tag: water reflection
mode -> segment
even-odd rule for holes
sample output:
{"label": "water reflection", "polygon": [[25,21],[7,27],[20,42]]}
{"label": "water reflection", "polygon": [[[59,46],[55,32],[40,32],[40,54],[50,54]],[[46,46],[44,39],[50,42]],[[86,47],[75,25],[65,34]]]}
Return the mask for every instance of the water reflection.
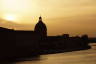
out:
{"label": "water reflection", "polygon": [[56,54],[42,55],[40,56],[40,60],[34,61],[28,61],[18,62],[15,64],[96,64],[96,43],[94,44],[90,44],[92,47],[92,49],[79,51],[72,52],[62,53]]}

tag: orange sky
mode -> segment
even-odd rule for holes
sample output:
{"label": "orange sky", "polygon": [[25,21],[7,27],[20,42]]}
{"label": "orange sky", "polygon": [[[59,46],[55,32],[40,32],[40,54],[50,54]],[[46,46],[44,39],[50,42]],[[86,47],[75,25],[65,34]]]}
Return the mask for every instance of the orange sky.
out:
{"label": "orange sky", "polygon": [[2,27],[13,28],[19,30],[17,29],[22,30],[34,30],[34,27],[38,20],[38,18],[41,14],[43,18],[43,19],[46,24],[48,28],[48,35],[61,35],[65,33],[68,33],[72,35],[89,34],[87,35],[94,37],[92,36],[96,36],[96,27],[95,29],[96,25],[96,0],[0,0],[0,18],[1,18],[0,22],[0,26]]}

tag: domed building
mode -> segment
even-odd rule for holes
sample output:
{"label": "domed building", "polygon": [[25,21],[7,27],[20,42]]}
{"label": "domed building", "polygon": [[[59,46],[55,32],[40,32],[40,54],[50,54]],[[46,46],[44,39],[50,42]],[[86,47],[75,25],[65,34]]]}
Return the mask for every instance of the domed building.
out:
{"label": "domed building", "polygon": [[43,23],[42,18],[40,15],[39,20],[35,27],[34,31],[40,35],[42,37],[46,37],[47,35],[47,28],[45,24]]}

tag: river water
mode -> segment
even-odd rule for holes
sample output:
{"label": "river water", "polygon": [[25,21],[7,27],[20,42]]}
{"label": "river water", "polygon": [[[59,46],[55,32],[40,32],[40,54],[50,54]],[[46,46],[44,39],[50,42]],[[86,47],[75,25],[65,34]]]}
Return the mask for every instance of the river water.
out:
{"label": "river water", "polygon": [[46,55],[42,55],[38,58],[37,58],[30,60],[18,62],[14,63],[17,64],[96,64],[96,43],[90,44],[92,47],[92,49],[79,51],[69,52],[64,53],[52,54]]}

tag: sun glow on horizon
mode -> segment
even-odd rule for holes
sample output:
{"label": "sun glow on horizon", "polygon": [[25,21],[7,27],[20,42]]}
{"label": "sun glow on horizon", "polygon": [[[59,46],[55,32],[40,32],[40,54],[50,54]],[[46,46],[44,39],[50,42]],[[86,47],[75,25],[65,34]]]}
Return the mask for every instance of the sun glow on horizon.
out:
{"label": "sun glow on horizon", "polygon": [[8,21],[15,22],[17,20],[15,15],[7,14],[3,16],[3,20],[4,19]]}
{"label": "sun glow on horizon", "polygon": [[6,20],[21,24],[31,24],[29,23],[33,24],[31,23],[35,24],[37,22],[34,21],[33,23],[32,21],[31,17],[32,18],[39,15],[40,13],[40,5],[37,4],[40,3],[36,0],[0,0],[0,14],[1,14],[3,15],[0,15],[1,17],[2,18]]}

